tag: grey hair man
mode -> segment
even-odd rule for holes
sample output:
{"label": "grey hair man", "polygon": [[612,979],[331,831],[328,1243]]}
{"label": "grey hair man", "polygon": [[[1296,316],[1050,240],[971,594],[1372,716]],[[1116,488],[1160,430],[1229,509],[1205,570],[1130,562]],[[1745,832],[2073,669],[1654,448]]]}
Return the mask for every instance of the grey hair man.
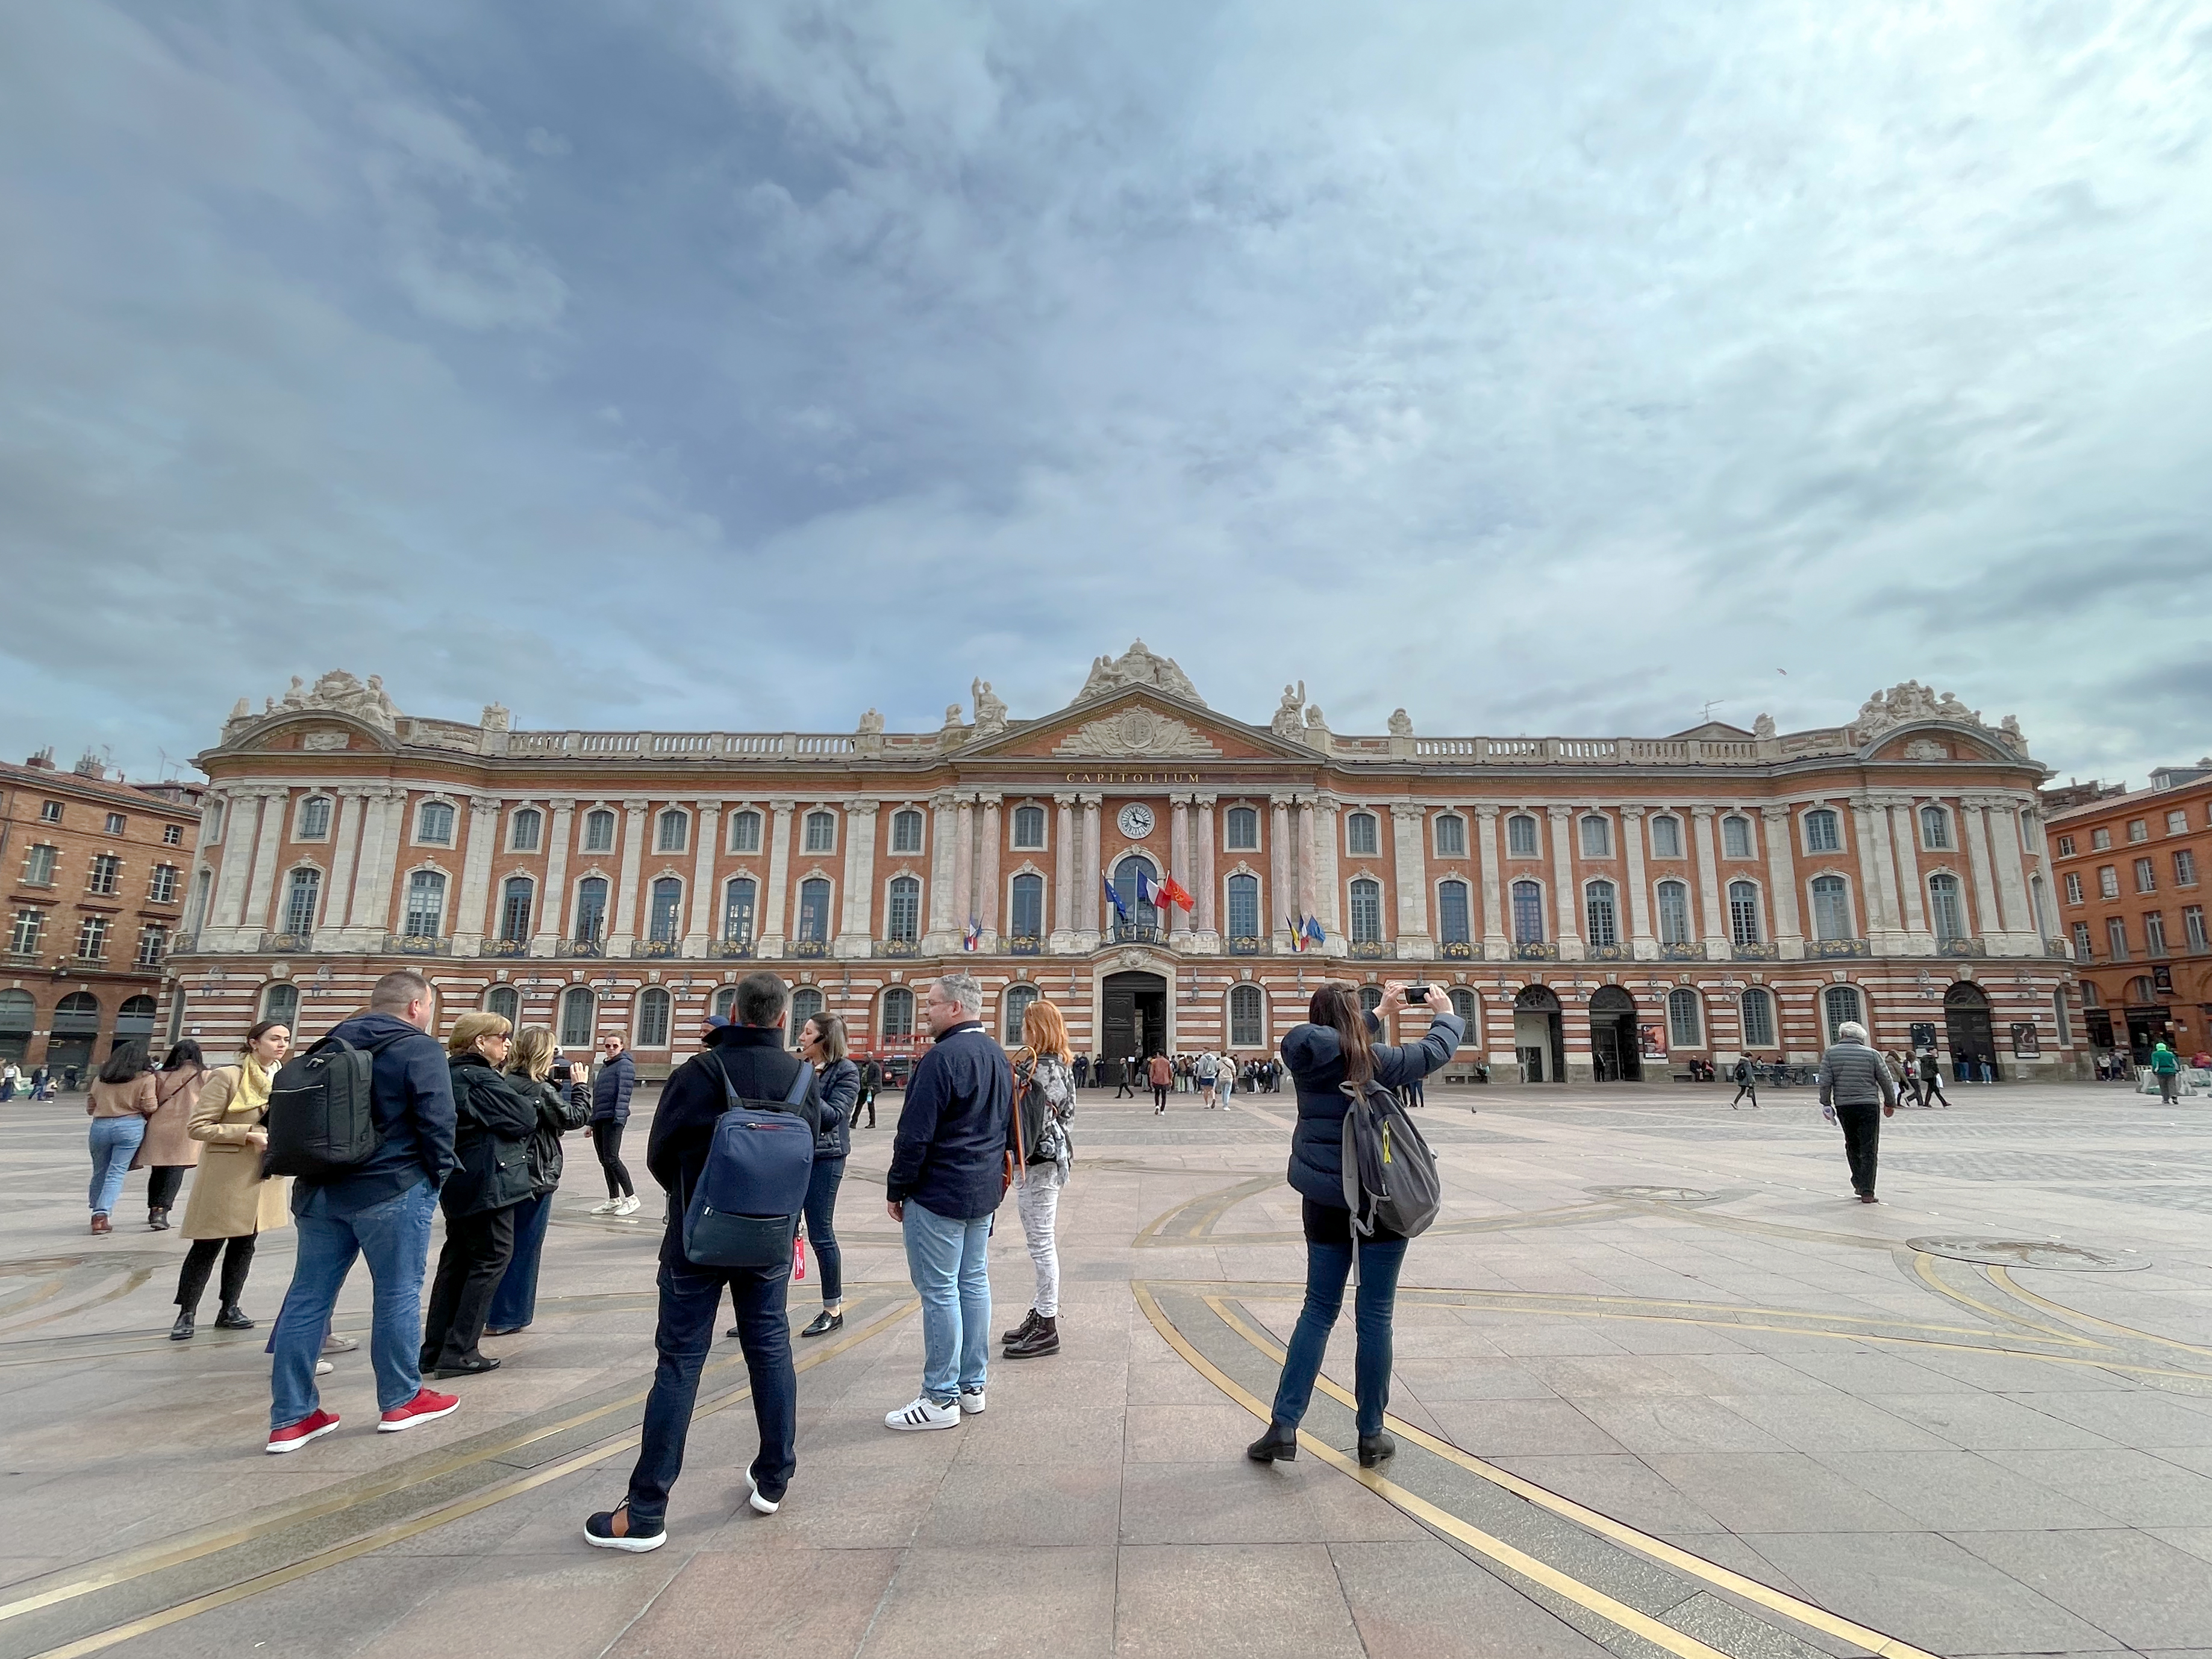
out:
{"label": "grey hair man", "polygon": [[1823,1054],[1818,1075],[1820,1101],[1824,1108],[1832,1108],[1843,1131],[1853,1188],[1860,1202],[1875,1203],[1880,1118],[1893,1114],[1897,1104],[1897,1089],[1887,1065],[1869,1042],[1865,1027],[1855,1022],[1844,1022],[1837,1027],[1837,1042]]}
{"label": "grey hair man", "polygon": [[972,975],[951,972],[934,981],[921,1008],[933,1040],[908,1082],[886,1181],[889,1214],[902,1229],[911,1279],[921,1300],[925,1351],[922,1389],[912,1404],[886,1414],[885,1426],[902,1431],[951,1428],[986,1407],[986,1372],[992,1316],[987,1252],[991,1221],[1012,1178],[1012,1077],[1006,1054],[981,1025],[981,989]]}

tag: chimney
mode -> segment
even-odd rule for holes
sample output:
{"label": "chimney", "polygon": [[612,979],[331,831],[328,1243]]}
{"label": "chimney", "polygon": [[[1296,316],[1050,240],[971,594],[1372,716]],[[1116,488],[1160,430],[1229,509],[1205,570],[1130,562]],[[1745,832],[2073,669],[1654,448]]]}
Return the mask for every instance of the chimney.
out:
{"label": "chimney", "polygon": [[100,757],[88,748],[73,769],[75,774],[88,778],[105,781],[106,769]]}
{"label": "chimney", "polygon": [[27,768],[37,769],[55,770],[52,749],[50,745],[27,757],[25,763]]}

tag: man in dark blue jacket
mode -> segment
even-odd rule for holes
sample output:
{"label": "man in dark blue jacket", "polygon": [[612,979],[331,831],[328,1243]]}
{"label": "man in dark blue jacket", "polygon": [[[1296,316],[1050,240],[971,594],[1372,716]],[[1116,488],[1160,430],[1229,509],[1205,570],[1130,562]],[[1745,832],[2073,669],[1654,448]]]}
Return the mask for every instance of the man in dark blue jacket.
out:
{"label": "man in dark blue jacket", "polygon": [[795,1469],[796,1386],[786,1305],[790,1258],[768,1268],[707,1267],[691,1263],[684,1251],[684,1213],[731,1092],[750,1105],[793,1111],[817,1134],[822,1117],[818,1084],[811,1084],[798,1105],[785,1104],[805,1064],[784,1045],[789,990],[776,975],[764,971],[747,975],[735,986],[734,1022],[709,1020],[706,1050],[670,1076],[656,1108],[647,1148],[648,1170],[670,1194],[669,1217],[660,1249],[656,1372],[645,1411],[640,1455],[622,1504],[587,1518],[585,1539],[597,1547],[647,1552],[665,1543],[668,1494],[680,1472],[701,1371],[710,1348],[719,1304],[726,1285],[734,1300],[760,1439],[760,1450],[747,1472],[751,1508],[763,1515],[775,1512]]}
{"label": "man in dark blue jacket", "polygon": [[337,1426],[338,1414],[320,1409],[313,1371],[333,1306],[357,1255],[367,1259],[374,1285],[372,1349],[382,1431],[396,1432],[452,1413],[459,1401],[422,1388],[418,1365],[422,1286],[439,1189],[455,1166],[456,1113],[445,1051],[425,1030],[434,1006],[427,981],[415,971],[402,969],[376,981],[367,1011],[342,1021],[330,1034],[357,1048],[373,1049],[372,1109],[380,1145],[366,1161],[328,1182],[297,1181],[291,1197],[299,1243],[293,1279],[274,1331],[270,1453],[289,1452]]}
{"label": "man in dark blue jacket", "polygon": [[886,1414],[886,1427],[908,1431],[949,1428],[983,1409],[991,1310],[987,1253],[991,1219],[1009,1184],[1013,1139],[1012,1070],[1006,1054],[980,1024],[981,989],[972,975],[955,972],[935,981],[921,1007],[934,1039],[908,1084],[886,1181],[889,1214],[902,1224],[911,1278],[922,1302],[925,1362],[921,1392],[910,1405]]}

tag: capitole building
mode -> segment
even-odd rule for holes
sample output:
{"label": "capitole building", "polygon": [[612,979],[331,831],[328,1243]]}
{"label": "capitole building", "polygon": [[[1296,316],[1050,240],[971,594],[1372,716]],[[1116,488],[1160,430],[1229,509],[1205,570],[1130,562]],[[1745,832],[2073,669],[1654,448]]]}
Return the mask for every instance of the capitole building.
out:
{"label": "capitole building", "polygon": [[[1431,981],[1468,1018],[1468,1040],[1447,1075],[1510,1085],[1668,1078],[1696,1060],[1811,1062],[1844,1019],[1867,1022],[1880,1046],[1989,1060],[2004,1079],[2075,1075],[2083,1050],[2035,791],[2048,775],[2020,734],[1911,681],[1870,698],[1846,725],[1787,733],[1713,723],[1656,738],[1419,735],[1401,709],[1381,735],[1337,734],[1300,684],[1258,725],[1212,710],[1180,668],[1139,644],[1097,660],[1065,708],[1017,720],[981,680],[937,732],[889,732],[872,710],[848,732],[517,731],[495,703],[476,725],[402,715],[380,683],[335,672],[252,711],[242,700],[198,763],[210,779],[183,928],[167,959],[163,1029],[223,1053],[256,1018],[287,1018],[310,1037],[360,1004],[378,974],[410,964],[434,984],[442,1023],[479,1006],[550,1028],[570,1051],[619,1030],[650,1076],[695,1051],[703,1020],[757,963],[794,984],[794,1026],[817,1008],[842,1016],[857,1049],[896,1056],[917,1044],[916,986],[951,968],[981,980],[988,1027],[1011,1042],[1030,999],[1056,1002],[1080,1053],[1268,1052],[1323,980]],[[1139,874],[1188,890],[1188,911],[1145,903]]]}

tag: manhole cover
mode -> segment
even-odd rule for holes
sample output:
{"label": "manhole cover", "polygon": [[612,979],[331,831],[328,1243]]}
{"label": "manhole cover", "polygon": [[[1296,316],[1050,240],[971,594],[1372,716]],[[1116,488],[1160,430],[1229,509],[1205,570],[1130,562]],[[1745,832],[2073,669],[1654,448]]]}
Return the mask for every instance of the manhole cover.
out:
{"label": "manhole cover", "polygon": [[1711,1201],[1715,1195],[1701,1190],[1679,1187],[1626,1185],[1622,1186],[1601,1186],[1585,1188],[1586,1192],[1595,1196],[1670,1202],[1692,1203]]}
{"label": "manhole cover", "polygon": [[1919,1252],[1978,1264],[2087,1272],[2131,1271],[2149,1267],[2148,1257],[2118,1255],[2109,1252],[2052,1241],[2031,1241],[1980,1238],[1917,1237],[1906,1240],[1908,1248]]}

